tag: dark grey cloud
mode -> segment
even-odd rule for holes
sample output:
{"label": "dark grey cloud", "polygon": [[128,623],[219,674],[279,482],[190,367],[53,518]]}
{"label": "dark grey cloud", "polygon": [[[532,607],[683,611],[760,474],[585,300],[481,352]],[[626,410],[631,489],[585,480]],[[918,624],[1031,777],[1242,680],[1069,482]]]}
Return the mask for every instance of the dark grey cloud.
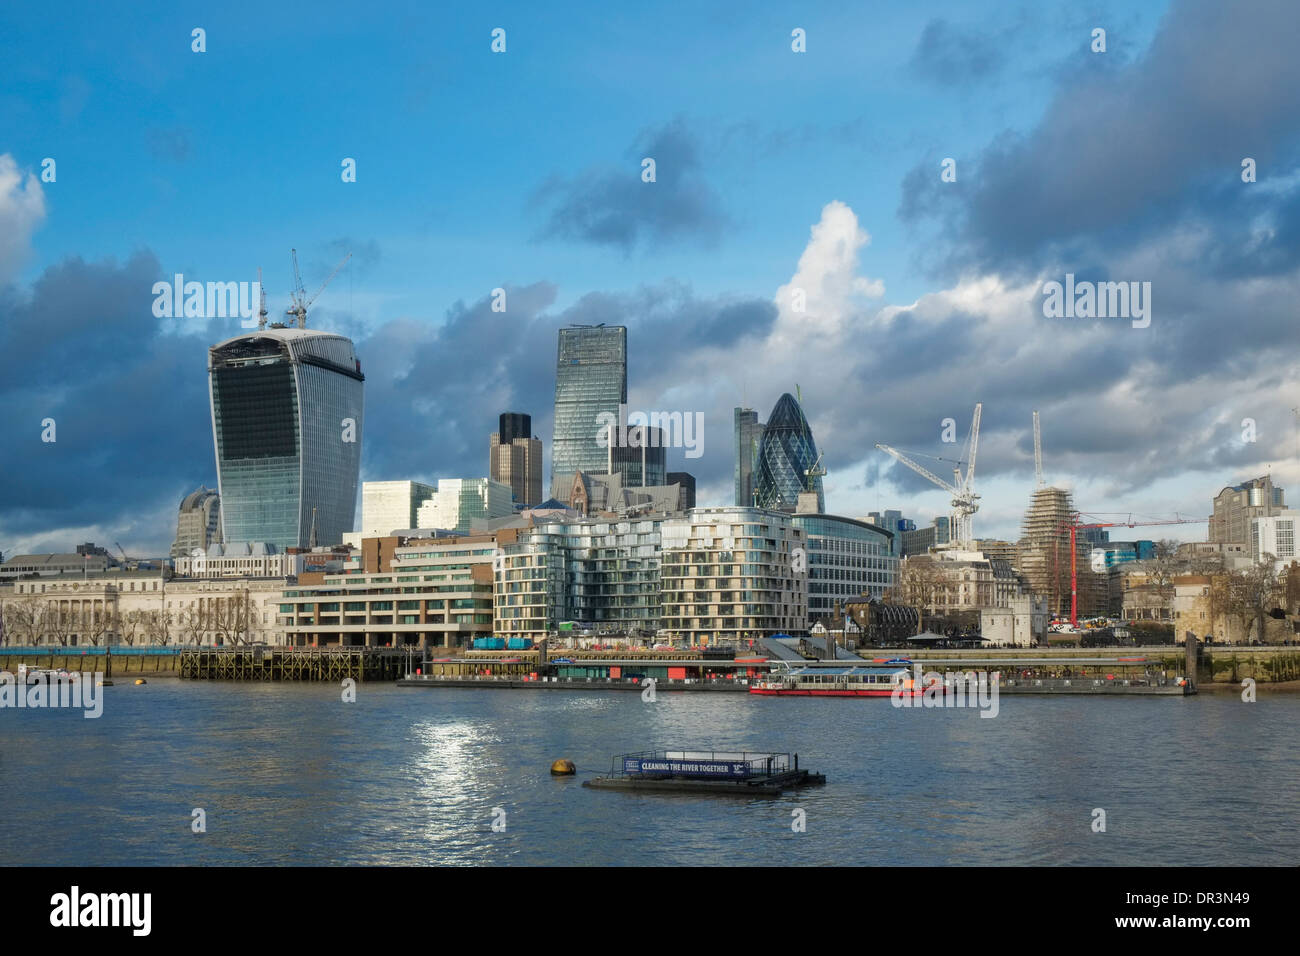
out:
{"label": "dark grey cloud", "polygon": [[[237,333],[237,320],[189,320],[193,325],[167,328],[152,315],[152,283],[165,277],[154,255],[142,251],[123,264],[68,259],[46,270],[27,294],[11,286],[0,290],[0,405],[0,446],[5,449],[7,466],[0,470],[0,528],[1,546],[11,550],[13,539],[47,533],[57,537],[57,529],[110,524],[122,530],[125,545],[139,517],[162,509],[172,516],[184,491],[215,480],[205,369],[207,345]],[[175,526],[149,529],[148,543],[170,542]],[[42,420],[54,419],[57,441],[42,442]],[[70,548],[79,541],[49,540],[50,548]]]}
{"label": "dark grey cloud", "polygon": [[[715,243],[727,219],[718,196],[704,175],[698,139],[681,118],[660,127],[644,130],[620,164],[592,167],[572,176],[556,174],[547,179],[534,193],[533,204],[546,209],[546,221],[538,237],[568,239],[618,247],[629,253],[635,248],[652,249],[655,244],[685,240]],[[642,159],[653,158],[656,165],[656,182],[642,181]]]}
{"label": "dark grey cloud", "polygon": [[1289,173],[1300,154],[1294,117],[1300,114],[1300,60],[1284,37],[1300,36],[1300,7],[1286,0],[1254,0],[1230,6],[1207,0],[1171,5],[1148,51],[1117,69],[1107,55],[1080,49],[1081,67],[1068,73],[1037,128],[1024,133],[1009,131],[997,136],[974,161],[959,161],[959,183],[940,183],[937,156],[924,158],[904,180],[899,215],[909,222],[931,217],[939,223],[939,236],[952,242],[951,265],[1025,273],[1075,256],[1092,243],[1104,243],[1111,250],[1134,247],[1156,234],[1204,216],[1249,216],[1240,163],[1249,156],[1274,175]]}

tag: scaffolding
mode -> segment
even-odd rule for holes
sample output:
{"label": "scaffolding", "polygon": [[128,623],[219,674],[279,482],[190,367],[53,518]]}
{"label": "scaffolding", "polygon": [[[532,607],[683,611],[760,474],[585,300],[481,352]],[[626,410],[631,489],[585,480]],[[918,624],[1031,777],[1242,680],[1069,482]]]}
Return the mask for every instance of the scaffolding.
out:
{"label": "scaffolding", "polygon": [[[1024,575],[1034,595],[1047,598],[1050,612],[1058,616],[1069,616],[1071,591],[1070,574],[1070,527],[1077,518],[1071,494],[1064,489],[1050,486],[1034,490],[1023,521],[1021,538],[1017,546],[1018,568]],[[1090,544],[1084,539],[1075,544],[1077,572],[1079,613],[1083,616],[1105,615],[1108,609],[1108,577],[1092,570],[1089,558]]]}

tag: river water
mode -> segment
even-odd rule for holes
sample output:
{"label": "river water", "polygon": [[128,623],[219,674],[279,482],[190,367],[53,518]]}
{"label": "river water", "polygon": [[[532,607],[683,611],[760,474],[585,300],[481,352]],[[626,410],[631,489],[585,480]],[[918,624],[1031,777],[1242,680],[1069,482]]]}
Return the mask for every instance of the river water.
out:
{"label": "river water", "polygon": [[[822,864],[1292,864],[1300,855],[1300,757],[1294,744],[1300,698],[1282,694],[1246,704],[1233,694],[1182,698],[1002,697],[996,718],[981,718],[978,710],[895,709],[887,699],[754,698],[737,694],[661,692],[649,703],[639,693],[428,689],[361,684],[354,703],[344,703],[339,688],[314,685],[157,682],[105,688],[103,716],[89,720],[74,710],[0,710],[0,864],[100,865],[337,864],[817,865]],[[579,781],[607,768],[615,752],[668,748],[797,751],[801,766],[827,774],[827,785],[773,799],[632,794],[584,789]],[[584,771],[576,778],[551,778],[549,765],[564,756]],[[193,833],[196,808],[203,811],[207,832]],[[1096,809],[1105,811],[1105,832],[1095,832]]]}

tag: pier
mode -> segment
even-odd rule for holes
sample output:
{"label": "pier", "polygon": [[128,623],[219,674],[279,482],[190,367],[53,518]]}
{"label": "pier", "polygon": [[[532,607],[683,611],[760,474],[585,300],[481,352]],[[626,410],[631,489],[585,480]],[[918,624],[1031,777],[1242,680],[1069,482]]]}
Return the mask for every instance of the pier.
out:
{"label": "pier", "polygon": [[358,681],[394,681],[406,674],[410,655],[403,649],[353,647],[301,648],[274,646],[246,646],[248,647],[188,648],[179,651],[179,674],[182,679],[198,680],[323,682],[338,683],[346,679]]}

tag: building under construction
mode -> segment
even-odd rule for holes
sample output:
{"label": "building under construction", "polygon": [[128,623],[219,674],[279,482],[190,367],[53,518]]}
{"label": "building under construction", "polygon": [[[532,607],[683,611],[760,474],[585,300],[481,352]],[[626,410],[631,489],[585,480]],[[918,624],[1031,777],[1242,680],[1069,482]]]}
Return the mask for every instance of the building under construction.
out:
{"label": "building under construction", "polygon": [[[1071,608],[1070,524],[1077,519],[1070,493],[1063,489],[1049,486],[1036,488],[1024,518],[1021,538],[1017,546],[1018,568],[1024,575],[1035,595],[1047,598],[1049,610],[1056,615],[1069,616]],[[1107,612],[1107,577],[1091,570],[1089,543],[1081,538],[1076,543],[1075,561],[1078,590],[1078,613],[1080,617],[1103,615]]]}

